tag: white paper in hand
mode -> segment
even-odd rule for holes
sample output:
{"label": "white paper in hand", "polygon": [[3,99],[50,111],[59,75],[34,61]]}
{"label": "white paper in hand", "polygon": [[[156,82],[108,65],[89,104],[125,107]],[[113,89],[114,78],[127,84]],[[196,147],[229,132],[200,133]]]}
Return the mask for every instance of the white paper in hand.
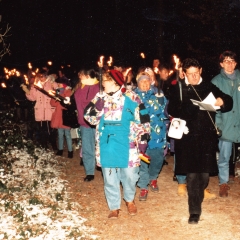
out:
{"label": "white paper in hand", "polygon": [[200,110],[215,111],[220,108],[219,106],[215,106],[216,100],[216,99],[213,94],[212,92],[201,102],[196,100],[190,99],[193,103],[194,105],[198,105],[200,109]]}

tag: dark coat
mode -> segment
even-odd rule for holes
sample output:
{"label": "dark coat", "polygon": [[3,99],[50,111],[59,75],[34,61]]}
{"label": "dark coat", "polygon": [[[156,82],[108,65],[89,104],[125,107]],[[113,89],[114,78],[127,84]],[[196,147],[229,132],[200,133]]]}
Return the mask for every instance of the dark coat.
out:
{"label": "dark coat", "polygon": [[[189,130],[189,134],[183,134],[183,138],[175,140],[175,170],[176,174],[195,173],[217,173],[218,171],[216,156],[216,152],[218,149],[218,137],[216,133],[216,130],[209,116],[207,111],[200,110],[199,107],[193,104],[190,99],[194,99],[198,101],[201,101],[191,86],[192,85],[186,85],[184,81],[182,81],[182,102],[180,98],[180,93],[179,84],[171,86],[169,98],[168,113],[173,117],[184,119]],[[202,100],[204,100],[211,91],[216,98],[220,97],[224,102],[224,104],[219,111],[226,112],[232,109],[233,102],[231,97],[221,91],[214,85],[212,83],[203,81],[198,85],[193,86]],[[215,112],[209,112],[213,120],[215,119]]]}

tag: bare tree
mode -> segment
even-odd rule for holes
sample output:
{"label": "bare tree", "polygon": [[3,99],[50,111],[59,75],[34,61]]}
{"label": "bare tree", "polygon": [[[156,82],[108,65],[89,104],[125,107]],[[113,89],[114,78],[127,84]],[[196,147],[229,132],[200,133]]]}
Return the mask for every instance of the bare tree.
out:
{"label": "bare tree", "polygon": [[[5,32],[1,27],[0,32],[0,62],[2,58],[2,57],[7,54],[11,55],[10,54],[10,44],[8,44],[6,43],[6,39],[10,36],[10,32],[11,26],[10,28],[8,24],[5,30]],[[0,16],[0,21],[1,19],[1,14]]]}

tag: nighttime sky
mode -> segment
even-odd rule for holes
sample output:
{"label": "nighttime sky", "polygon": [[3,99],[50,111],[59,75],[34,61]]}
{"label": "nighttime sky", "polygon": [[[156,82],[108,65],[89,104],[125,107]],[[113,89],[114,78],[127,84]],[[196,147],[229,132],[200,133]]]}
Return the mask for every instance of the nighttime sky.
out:
{"label": "nighttime sky", "polygon": [[[0,64],[21,67],[26,66],[28,62],[38,65],[44,65],[49,59],[58,64],[74,64],[77,68],[84,67],[95,67],[100,55],[110,56],[129,65],[135,65],[150,64],[154,57],[161,56],[166,62],[170,61],[172,54],[176,53],[181,57],[194,56],[214,62],[221,51],[230,48],[235,51],[239,49],[238,42],[240,31],[235,26],[240,23],[239,13],[239,0],[221,0],[217,1],[211,0],[182,1],[170,0],[140,0],[136,1],[122,0],[103,0],[99,1],[93,0],[63,0],[59,1],[53,0],[0,0],[0,16],[2,14],[1,29],[8,23],[11,27],[11,37],[7,40],[11,45],[11,56],[5,56]],[[140,56],[140,52],[144,52],[147,57],[144,63]],[[220,11],[217,16],[215,10]]]}

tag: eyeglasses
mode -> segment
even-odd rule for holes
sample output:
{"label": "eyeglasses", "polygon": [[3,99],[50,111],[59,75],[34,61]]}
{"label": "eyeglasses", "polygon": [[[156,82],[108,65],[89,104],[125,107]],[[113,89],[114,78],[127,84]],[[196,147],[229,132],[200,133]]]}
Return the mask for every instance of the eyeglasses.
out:
{"label": "eyeglasses", "polygon": [[224,60],[223,62],[227,64],[235,64],[237,62],[234,60]]}
{"label": "eyeglasses", "polygon": [[195,76],[199,76],[200,74],[199,70],[198,72],[190,73],[186,73],[187,76],[191,76],[191,77]]}

